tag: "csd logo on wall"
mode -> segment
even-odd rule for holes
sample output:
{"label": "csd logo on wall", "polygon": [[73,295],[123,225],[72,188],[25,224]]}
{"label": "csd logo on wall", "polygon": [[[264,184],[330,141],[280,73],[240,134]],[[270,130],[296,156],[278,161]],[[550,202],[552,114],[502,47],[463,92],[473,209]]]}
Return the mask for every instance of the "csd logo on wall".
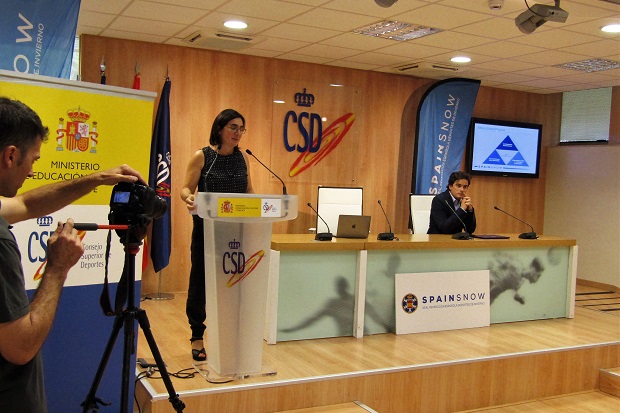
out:
{"label": "csd logo on wall", "polygon": [[[347,113],[341,116],[323,130],[323,118],[317,113],[311,113],[305,110],[298,113],[291,109],[285,116],[283,128],[283,139],[285,149],[289,152],[298,151],[300,154],[290,167],[289,176],[294,177],[311,167],[317,164],[340,144],[349,131],[355,120],[355,114]],[[302,92],[296,93],[294,97],[297,106],[303,108],[310,108],[315,102],[315,97],[304,88]],[[293,132],[289,136],[289,131],[295,131],[297,144],[292,143],[294,137]]]}

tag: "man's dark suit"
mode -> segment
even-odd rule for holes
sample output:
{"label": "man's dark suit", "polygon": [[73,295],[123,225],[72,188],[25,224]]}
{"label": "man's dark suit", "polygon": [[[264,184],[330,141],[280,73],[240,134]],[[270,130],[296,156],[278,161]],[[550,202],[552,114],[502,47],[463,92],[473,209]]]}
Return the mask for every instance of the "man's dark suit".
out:
{"label": "man's dark suit", "polygon": [[473,233],[476,228],[476,222],[475,211],[467,212],[460,208],[455,212],[451,193],[447,190],[439,194],[434,197],[431,205],[430,222],[427,234],[454,234],[463,231],[463,225],[455,215],[456,212],[467,228],[466,232]]}

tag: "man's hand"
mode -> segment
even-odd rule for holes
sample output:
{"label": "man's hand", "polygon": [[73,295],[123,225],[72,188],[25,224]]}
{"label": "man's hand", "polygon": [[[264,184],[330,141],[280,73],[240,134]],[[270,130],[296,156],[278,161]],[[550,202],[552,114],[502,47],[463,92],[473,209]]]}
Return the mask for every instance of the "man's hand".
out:
{"label": "man's hand", "polygon": [[70,217],[66,223],[59,222],[57,228],[48,241],[47,262],[44,276],[59,276],[65,279],[69,270],[78,262],[84,251],[84,247],[82,242],[73,226],[74,222]]}
{"label": "man's hand", "polygon": [[473,209],[474,208],[473,205],[471,198],[467,196],[466,196],[462,198],[461,203],[461,208],[467,211],[467,212],[471,212]]}
{"label": "man's hand", "polygon": [[134,183],[138,182],[144,185],[148,185],[144,179],[139,172],[124,163],[123,165],[96,173],[99,179],[99,185],[114,185],[120,182],[125,182]]}

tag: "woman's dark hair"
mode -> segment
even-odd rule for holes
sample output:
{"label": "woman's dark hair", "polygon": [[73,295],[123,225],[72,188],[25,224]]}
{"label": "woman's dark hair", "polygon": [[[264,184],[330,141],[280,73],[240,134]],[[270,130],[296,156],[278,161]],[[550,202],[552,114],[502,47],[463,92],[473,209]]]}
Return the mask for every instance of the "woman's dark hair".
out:
{"label": "woman's dark hair", "polygon": [[27,150],[37,139],[45,141],[49,133],[48,128],[43,125],[39,116],[29,107],[22,102],[5,97],[0,97],[0,149],[13,145],[22,150]]}
{"label": "woman's dark hair", "polygon": [[446,188],[449,188],[449,186],[454,184],[455,182],[459,180],[464,179],[468,181],[468,184],[471,184],[471,177],[468,173],[461,171],[456,171],[458,172],[453,172],[449,177],[448,183],[448,187]]}
{"label": "woman's dark hair", "polygon": [[232,119],[240,118],[245,126],[245,119],[240,113],[233,109],[225,109],[217,115],[213,123],[212,127],[209,141],[210,145],[219,147],[222,144],[221,139],[220,132]]}

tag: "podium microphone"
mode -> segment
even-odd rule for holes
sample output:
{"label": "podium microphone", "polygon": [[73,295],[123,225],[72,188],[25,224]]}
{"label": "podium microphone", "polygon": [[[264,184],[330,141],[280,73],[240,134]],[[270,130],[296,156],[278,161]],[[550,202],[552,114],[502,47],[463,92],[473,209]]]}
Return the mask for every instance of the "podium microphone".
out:
{"label": "podium microphone", "polygon": [[379,233],[377,237],[378,240],[390,240],[390,241],[394,240],[394,233],[392,232],[391,225],[388,218],[386,213],[382,205],[381,200],[378,200],[378,204],[379,204],[388,224],[389,228],[389,232],[387,233]]}
{"label": "podium microphone", "polygon": [[285,185],[282,179],[277,175],[269,168],[264,164],[248,149],[244,151],[255,159],[266,169],[272,174],[282,183],[282,187],[283,195],[287,195],[287,190]]}
{"label": "podium microphone", "polygon": [[315,235],[315,240],[320,241],[331,241],[333,236],[330,230],[328,225],[319,214],[317,210],[314,208],[310,202],[306,203],[317,215],[317,217],[321,219],[326,226],[328,231],[329,232],[319,233],[317,232],[316,237]]}
{"label": "podium microphone", "polygon": [[534,230],[532,226],[526,222],[504,211],[496,206],[494,206],[494,209],[504,213],[509,216],[529,226],[531,230],[531,232],[526,232],[519,235],[518,237],[522,239],[537,239],[538,237]]}
{"label": "podium microphone", "polygon": [[467,232],[467,228],[463,221],[462,220],[458,215],[455,210],[451,207],[449,202],[446,199],[445,202],[448,206],[449,208],[461,223],[463,227],[464,231],[465,232],[461,232],[453,234],[452,237],[453,239],[464,240],[469,240],[471,237],[469,233]]}

